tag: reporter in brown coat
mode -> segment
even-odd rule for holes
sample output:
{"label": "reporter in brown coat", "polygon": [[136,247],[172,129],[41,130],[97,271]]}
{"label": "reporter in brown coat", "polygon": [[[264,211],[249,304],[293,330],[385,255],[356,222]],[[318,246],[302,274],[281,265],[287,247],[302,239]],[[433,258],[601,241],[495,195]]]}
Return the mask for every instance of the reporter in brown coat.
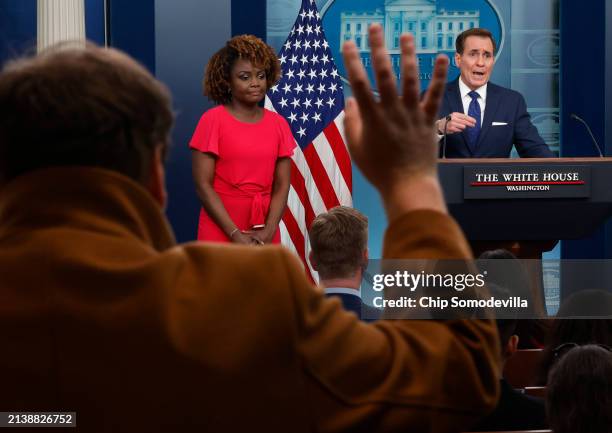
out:
{"label": "reporter in brown coat", "polygon": [[[374,325],[363,324],[309,284],[297,259],[281,247],[222,246],[199,243],[176,245],[162,210],[165,203],[163,158],[172,121],[169,95],[162,85],[131,59],[118,51],[90,47],[84,50],[60,50],[10,64],[0,76],[0,334],[2,387],[0,406],[4,411],[76,410],[78,427],[89,432],[263,431],[267,432],[338,431],[461,431],[495,404],[498,385],[498,349],[494,323],[487,321],[383,321]],[[345,60],[357,101],[349,101],[346,111],[346,131],[354,160],[381,193],[390,224],[385,236],[385,258],[464,258],[471,253],[459,228],[447,213],[436,175],[436,148],[433,125],[446,75],[446,62],[438,58],[432,86],[420,108],[413,38],[402,36],[404,95],[398,99],[380,26],[371,26],[370,41],[381,101],[375,102],[354,44],[344,45]]]}

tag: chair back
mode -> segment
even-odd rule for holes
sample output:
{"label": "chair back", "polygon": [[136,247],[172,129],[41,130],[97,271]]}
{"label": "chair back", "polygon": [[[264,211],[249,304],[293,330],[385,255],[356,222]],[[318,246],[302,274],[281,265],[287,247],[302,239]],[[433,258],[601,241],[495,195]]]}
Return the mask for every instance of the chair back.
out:
{"label": "chair back", "polygon": [[521,388],[530,387],[536,385],[538,369],[542,359],[543,351],[542,349],[525,349],[516,351],[516,353],[507,360],[504,369],[504,377],[509,384],[515,388]]}

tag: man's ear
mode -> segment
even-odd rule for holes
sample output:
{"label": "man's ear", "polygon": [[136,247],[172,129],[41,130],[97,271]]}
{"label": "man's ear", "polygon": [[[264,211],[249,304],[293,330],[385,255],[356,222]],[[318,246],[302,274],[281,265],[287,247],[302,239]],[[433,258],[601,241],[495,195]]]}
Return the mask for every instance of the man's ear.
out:
{"label": "man's ear", "polygon": [[312,270],[318,271],[317,266],[317,264],[314,255],[312,251],[310,251],[309,254],[308,258],[310,262],[311,266],[314,269]]}
{"label": "man's ear", "polygon": [[155,147],[152,157],[150,165],[148,180],[145,186],[149,191],[153,197],[160,205],[164,210],[167,203],[167,195],[165,183],[165,174],[163,152],[163,145],[160,144]]}
{"label": "man's ear", "polygon": [[362,258],[362,265],[364,269],[367,267],[369,258],[369,249],[367,248],[363,251]]}
{"label": "man's ear", "polygon": [[460,66],[461,60],[461,56],[460,54],[456,52],[454,56],[455,60],[455,63],[458,69]]}
{"label": "man's ear", "polygon": [[505,357],[508,358],[514,355],[518,349],[519,336],[517,335],[512,335],[509,339],[506,346],[505,351]]}

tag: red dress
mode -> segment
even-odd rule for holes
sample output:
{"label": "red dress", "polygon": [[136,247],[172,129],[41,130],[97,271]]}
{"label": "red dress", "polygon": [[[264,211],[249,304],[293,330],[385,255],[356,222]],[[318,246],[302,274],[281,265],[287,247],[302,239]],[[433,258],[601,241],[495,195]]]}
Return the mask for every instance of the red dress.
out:
{"label": "red dress", "polygon": [[[214,155],[216,160],[213,187],[219,196],[230,217],[240,230],[250,230],[263,227],[269,208],[276,162],[278,158],[291,156],[296,145],[288,124],[282,116],[265,109],[261,120],[256,123],[247,123],[236,120],[224,106],[220,105],[204,113],[197,126],[190,143],[191,148]],[[198,240],[230,242],[229,238],[216,224],[202,208],[201,208],[198,231]],[[280,234],[277,228],[272,243],[280,243]]]}

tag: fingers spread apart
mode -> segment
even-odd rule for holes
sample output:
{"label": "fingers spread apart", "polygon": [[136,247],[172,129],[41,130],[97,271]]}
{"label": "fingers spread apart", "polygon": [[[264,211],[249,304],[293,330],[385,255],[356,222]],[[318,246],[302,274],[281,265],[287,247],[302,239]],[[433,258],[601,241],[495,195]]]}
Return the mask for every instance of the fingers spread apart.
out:
{"label": "fingers spread apart", "polygon": [[344,43],[342,52],[346,70],[351,86],[353,94],[359,105],[361,114],[364,119],[369,119],[372,115],[377,105],[372,92],[367,74],[363,66],[356,46],[353,41],[348,41]]}
{"label": "fingers spread apart", "polygon": [[443,55],[438,55],[435,62],[432,78],[430,82],[429,87],[424,97],[422,106],[425,114],[427,123],[432,124],[436,119],[440,103],[445,87],[449,62],[447,56]]}

